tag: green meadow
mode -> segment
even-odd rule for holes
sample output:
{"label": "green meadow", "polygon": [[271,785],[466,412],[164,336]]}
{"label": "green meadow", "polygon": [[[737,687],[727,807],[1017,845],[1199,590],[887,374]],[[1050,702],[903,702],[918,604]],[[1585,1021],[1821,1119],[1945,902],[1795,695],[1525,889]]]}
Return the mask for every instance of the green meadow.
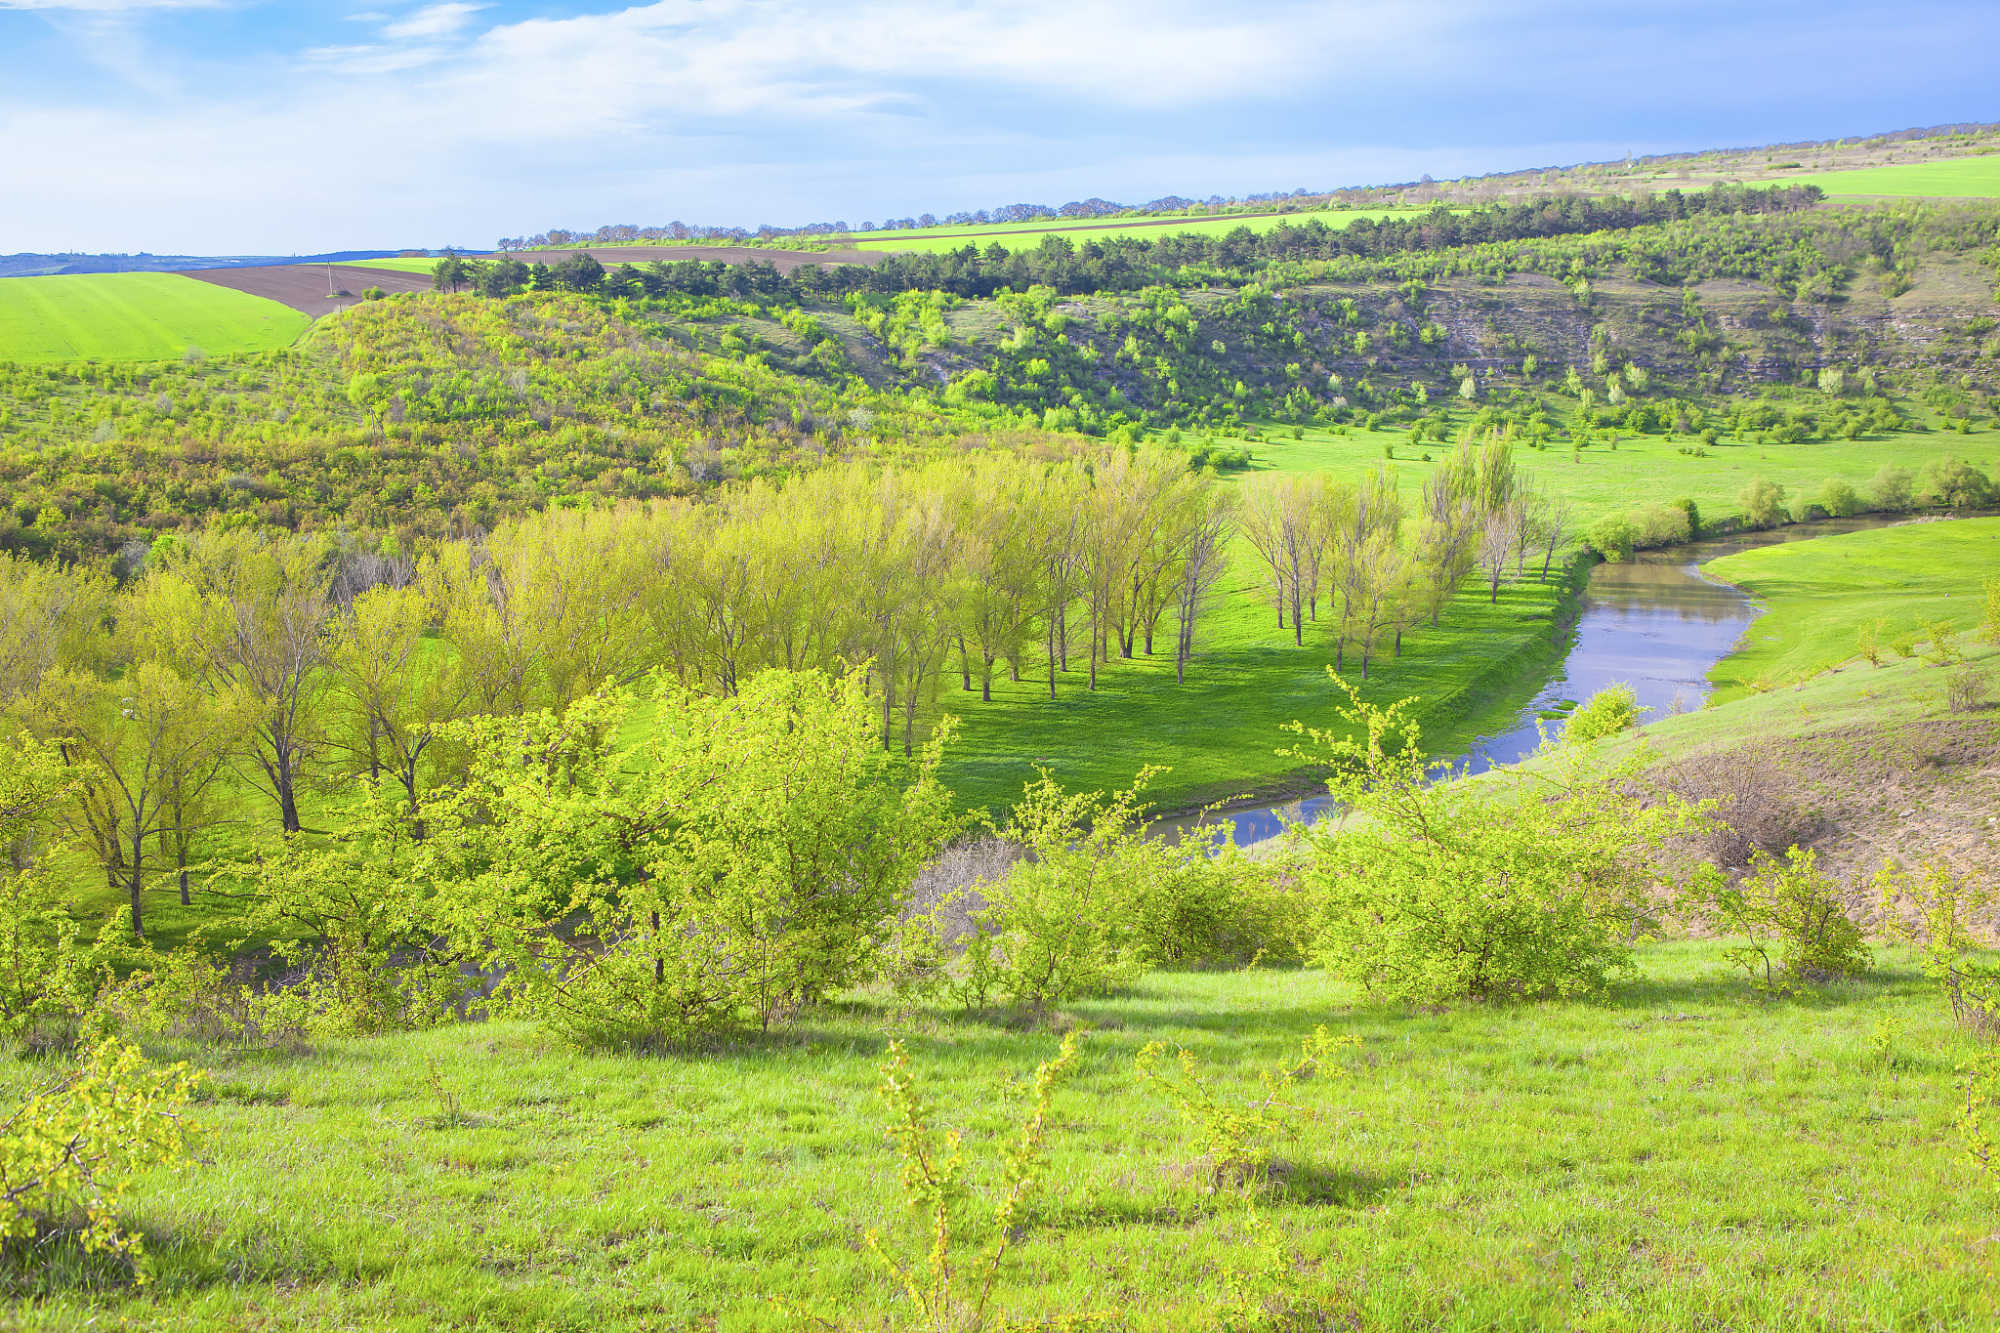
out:
{"label": "green meadow", "polygon": [[[1383,1330],[1981,1329],[2000,1319],[1991,1201],[1952,1124],[1963,1043],[1934,987],[1894,950],[1871,977],[1773,1001],[1750,991],[1713,941],[1642,946],[1635,975],[1601,1001],[1416,1011],[1383,1006],[1313,970],[1151,975],[1117,996],[1074,1003],[1066,1020],[1087,1031],[1078,1075],[1054,1095],[1045,1191],[998,1270],[990,1311],[1013,1321],[1108,1315],[1097,1327],[1138,1331],[1225,1328],[1218,1307],[1232,1285],[1309,1311],[1295,1327]],[[9,1328],[675,1330],[919,1327],[863,1239],[872,1230],[898,1259],[920,1261],[924,1240],[901,1198],[876,1086],[887,1041],[902,1037],[938,1125],[962,1127],[971,1183],[990,1189],[1029,1074],[1057,1038],[863,993],[783,1034],[679,1056],[582,1055],[550,1048],[512,1022],[314,1043],[309,1049],[206,1052],[200,1165],[146,1180],[127,1212],[148,1236],[155,1278],[138,1289],[65,1250],[17,1282]],[[1134,1055],[1154,1039],[1187,1048],[1225,1107],[1265,1097],[1259,1078],[1320,1026],[1361,1041],[1338,1075],[1300,1084],[1267,1186],[1208,1194],[1176,1107],[1134,1075]],[[47,1072],[29,1060],[0,1064],[9,1096]],[[964,1260],[989,1238],[976,1212],[957,1239]]]}
{"label": "green meadow", "polygon": [[1794,679],[1857,658],[1859,632],[1866,626],[1877,626],[1880,656],[1895,658],[1897,640],[1911,645],[1929,638],[1929,628],[1942,623],[1959,632],[1977,626],[1983,614],[1983,582],[2000,576],[2000,518],[1973,518],[1949,521],[1920,522],[1738,553],[1706,563],[1704,572],[1754,595],[1762,612],[1738,650],[1712,673],[1722,699],[1741,694],[1757,683]]}
{"label": "green meadow", "polygon": [[1836,196],[2000,197],[2000,154],[1801,175],[1785,178],[1796,183],[1811,183]]}
{"label": "green meadow", "polygon": [[412,258],[393,257],[384,259],[334,261],[334,267],[369,268],[411,273],[431,274],[439,260],[431,257],[416,257]]}
{"label": "green meadow", "polygon": [[310,325],[308,317],[279,303],[178,274],[162,273],[122,273],[0,279],[0,360],[40,363],[90,359],[133,361],[177,359],[192,349],[211,355],[256,351],[289,345]]}

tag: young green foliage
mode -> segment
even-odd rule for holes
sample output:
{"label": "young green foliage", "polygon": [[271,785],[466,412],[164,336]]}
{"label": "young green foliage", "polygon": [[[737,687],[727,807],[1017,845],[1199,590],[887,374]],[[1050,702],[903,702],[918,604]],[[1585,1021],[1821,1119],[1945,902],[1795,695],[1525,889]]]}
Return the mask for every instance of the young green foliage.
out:
{"label": "young green foliage", "polygon": [[2000,1034],[2000,962],[1980,948],[1975,918],[1992,913],[1994,894],[1988,885],[1972,876],[1956,874],[1943,865],[1932,864],[1919,871],[1906,870],[1885,862],[1874,881],[1891,934],[1922,948],[1925,975],[1940,984],[1959,1028],[1983,1037]]}
{"label": "young green foliage", "polygon": [[1020,1326],[990,1313],[994,1284],[1005,1254],[1027,1224],[1029,1210],[1046,1170],[1050,1107],[1054,1093],[1074,1071],[1080,1055],[1081,1033],[1066,1033],[1056,1056],[1038,1065],[1030,1088],[1028,1110],[1005,1154],[999,1191],[992,1204],[988,1240],[969,1258],[959,1254],[960,1223],[955,1214],[970,1195],[960,1131],[939,1131],[932,1125],[933,1110],[911,1071],[907,1052],[901,1041],[893,1041],[881,1070],[880,1091],[891,1109],[886,1131],[901,1160],[901,1181],[907,1207],[923,1218],[925,1248],[921,1258],[904,1262],[887,1253],[879,1233],[871,1229],[864,1242],[914,1308],[914,1327],[945,1333]]}
{"label": "young green foliage", "polygon": [[1873,965],[1859,927],[1847,916],[1833,880],[1819,869],[1815,851],[1794,846],[1780,859],[1760,850],[1752,855],[1749,874],[1734,885],[1715,877],[1705,889],[1707,911],[1718,928],[1745,939],[1727,955],[1750,976],[1756,988],[1779,995],[1795,991],[1802,983],[1862,975]]}
{"label": "young green foliage", "polygon": [[1632,765],[1606,773],[1588,771],[1579,753],[1552,751],[1553,767],[1509,791],[1452,780],[1425,760],[1407,701],[1379,709],[1335,676],[1349,698],[1338,714],[1360,737],[1299,727],[1313,743],[1300,757],[1333,766],[1328,789],[1350,812],[1344,819],[1306,829],[1301,836],[1308,888],[1318,899],[1317,958],[1385,999],[1424,1004],[1582,995],[1598,992],[1630,961],[1630,943],[1650,922],[1648,894],[1665,876],[1662,853],[1669,837],[1698,827],[1700,812],[1669,796],[1642,803],[1628,789]]}
{"label": "young green foliage", "polygon": [[1607,736],[1618,734],[1635,726],[1644,710],[1638,705],[1635,692],[1629,685],[1620,683],[1609,686],[1594,695],[1572,713],[1563,728],[1563,741],[1573,745],[1584,745]]}
{"label": "young green foliage", "polygon": [[1213,1194],[1230,1184],[1252,1192],[1264,1185],[1277,1142],[1297,1136],[1299,1118],[1311,1113],[1292,1098],[1296,1086],[1319,1077],[1346,1075],[1345,1068],[1333,1062],[1338,1053],[1359,1047],[1359,1039],[1350,1035],[1334,1039],[1322,1025],[1302,1043],[1298,1055],[1261,1072],[1262,1099],[1238,1104],[1223,1099],[1201,1072],[1196,1055],[1183,1047],[1170,1052],[1165,1042],[1150,1042],[1138,1055],[1135,1066],[1143,1082],[1163,1092],[1174,1103],[1193,1136],[1201,1168],[1205,1171],[1205,1193]]}
{"label": "young green foliage", "polygon": [[33,1240],[44,1230],[82,1222],[80,1241],[86,1251],[111,1253],[129,1260],[139,1282],[147,1278],[142,1238],[124,1227],[117,1211],[138,1172],[178,1162],[185,1155],[188,1134],[182,1115],[199,1076],[182,1063],[162,1068],[149,1064],[135,1047],[109,1038],[94,1048],[79,1068],[33,1095],[0,1125],[0,1241],[10,1244]]}

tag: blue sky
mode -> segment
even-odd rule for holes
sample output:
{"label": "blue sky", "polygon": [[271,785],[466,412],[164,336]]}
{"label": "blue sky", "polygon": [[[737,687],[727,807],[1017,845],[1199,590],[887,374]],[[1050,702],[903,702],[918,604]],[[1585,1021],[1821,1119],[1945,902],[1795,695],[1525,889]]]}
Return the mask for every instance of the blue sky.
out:
{"label": "blue sky", "polygon": [[1100,195],[1120,200],[1388,182],[1678,149],[1831,137],[1949,121],[2000,119],[1994,76],[2000,9],[1992,0],[1813,0],[1503,3],[1499,0],[1290,0],[1221,4],[1087,0],[664,0],[660,3],[262,3],[258,0],[0,0],[0,249],[290,253],[349,248],[491,244],[499,236],[612,222],[790,223],[867,219]]}

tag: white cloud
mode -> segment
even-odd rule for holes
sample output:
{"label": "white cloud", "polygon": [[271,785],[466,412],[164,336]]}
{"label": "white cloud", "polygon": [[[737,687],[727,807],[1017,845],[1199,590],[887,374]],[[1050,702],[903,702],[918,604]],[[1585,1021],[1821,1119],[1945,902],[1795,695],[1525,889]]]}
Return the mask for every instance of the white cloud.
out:
{"label": "white cloud", "polygon": [[151,10],[176,10],[220,8],[227,0],[0,0],[0,10],[15,10],[104,14],[134,13]]}
{"label": "white cloud", "polygon": [[[1341,185],[1613,155],[1628,130],[1603,114],[1641,102],[1746,114],[1841,82],[1839,52],[1803,29],[1782,41],[1731,43],[1665,26],[1642,41],[1609,41],[1580,14],[1529,18],[1495,0],[1271,0],[1228,7],[1196,0],[848,0],[660,0],[595,14],[491,23],[474,4],[439,4],[330,21],[312,50],[176,53],[200,72],[130,108],[79,82],[71,100],[0,95],[0,142],[6,145],[0,231],[22,248],[181,249],[204,253],[488,242],[497,234],[614,221],[800,222],[1104,195],[1117,198]],[[1574,44],[1552,85],[1545,56],[1556,36]],[[1700,87],[1659,78],[1661,70],[1706,69]],[[139,8],[138,0],[71,0],[66,7]],[[1976,66],[1980,45],[1966,42],[1952,69]],[[55,0],[0,0],[0,8],[51,7]]]}
{"label": "white cloud", "polygon": [[382,35],[393,41],[416,39],[433,40],[457,35],[469,24],[471,16],[488,6],[476,3],[440,3],[421,8],[403,18],[386,24]]}

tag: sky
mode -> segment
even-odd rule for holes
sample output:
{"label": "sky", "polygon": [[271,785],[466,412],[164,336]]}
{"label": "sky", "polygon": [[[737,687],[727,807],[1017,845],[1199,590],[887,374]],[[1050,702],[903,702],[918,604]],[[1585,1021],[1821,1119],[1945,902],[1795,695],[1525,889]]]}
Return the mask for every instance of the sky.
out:
{"label": "sky", "polygon": [[742,225],[868,220],[1100,196],[1123,202],[1398,182],[1668,151],[1847,136],[1922,125],[2000,119],[2000,5],[1990,0],[1545,0],[1261,0],[1257,3],[1077,0],[665,0],[651,4],[455,0],[417,5],[248,0],[0,0],[0,250],[223,254],[492,245],[499,237],[612,223]]}

